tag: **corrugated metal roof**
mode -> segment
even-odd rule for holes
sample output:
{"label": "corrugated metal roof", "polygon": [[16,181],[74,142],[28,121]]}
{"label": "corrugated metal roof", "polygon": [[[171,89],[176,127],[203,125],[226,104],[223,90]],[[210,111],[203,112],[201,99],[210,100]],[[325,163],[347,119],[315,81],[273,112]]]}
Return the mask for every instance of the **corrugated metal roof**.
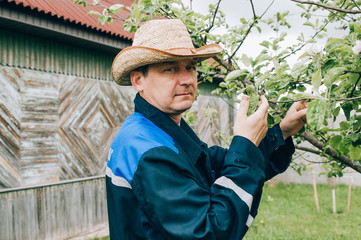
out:
{"label": "corrugated metal roof", "polygon": [[[18,5],[21,5],[25,7],[28,7],[33,10],[54,16],[64,19],[64,21],[68,21],[83,25],[89,28],[119,36],[132,41],[134,34],[127,33],[123,28],[123,21],[119,20],[114,20],[112,24],[105,23],[103,26],[98,23],[98,16],[86,14],[91,10],[94,10],[99,12],[103,12],[103,7],[99,6],[90,6],[84,7],[78,4],[74,4],[74,0],[6,0],[9,2],[14,2]],[[114,4],[122,4],[126,6],[130,6],[135,0],[101,0],[101,3],[106,6],[110,6]],[[126,19],[130,12],[125,8],[118,13],[122,18]],[[87,1],[90,3],[93,1],[89,0]]]}

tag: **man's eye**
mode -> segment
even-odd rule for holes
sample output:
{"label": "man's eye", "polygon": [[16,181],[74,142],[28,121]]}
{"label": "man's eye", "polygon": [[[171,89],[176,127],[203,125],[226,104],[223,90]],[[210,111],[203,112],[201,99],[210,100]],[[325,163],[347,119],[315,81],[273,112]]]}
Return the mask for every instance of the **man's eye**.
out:
{"label": "man's eye", "polygon": [[196,66],[190,66],[186,68],[189,70],[196,70]]}
{"label": "man's eye", "polygon": [[175,70],[175,68],[173,67],[169,67],[171,68],[165,68],[165,70],[163,71],[167,72],[171,72]]}

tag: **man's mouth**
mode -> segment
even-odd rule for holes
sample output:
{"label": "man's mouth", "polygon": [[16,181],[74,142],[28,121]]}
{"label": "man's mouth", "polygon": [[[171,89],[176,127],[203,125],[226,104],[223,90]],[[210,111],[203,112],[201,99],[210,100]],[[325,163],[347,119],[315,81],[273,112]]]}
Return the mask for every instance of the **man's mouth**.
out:
{"label": "man's mouth", "polygon": [[176,96],[183,96],[192,95],[192,93],[180,93],[176,94]]}

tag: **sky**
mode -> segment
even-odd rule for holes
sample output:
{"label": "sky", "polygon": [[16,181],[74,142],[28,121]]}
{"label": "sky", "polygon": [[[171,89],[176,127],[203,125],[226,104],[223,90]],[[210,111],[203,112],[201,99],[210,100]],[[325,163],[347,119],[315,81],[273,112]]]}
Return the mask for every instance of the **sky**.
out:
{"label": "sky", "polygon": [[[288,21],[292,27],[286,30],[288,35],[285,44],[290,45],[295,42],[300,32],[302,32],[306,35],[310,35],[312,32],[310,27],[303,26],[300,15],[302,9],[298,7],[295,3],[289,0],[274,0],[274,1],[267,13],[263,18],[264,20],[270,18],[277,12],[289,11]],[[242,17],[248,19],[253,16],[250,0],[223,0],[219,8],[225,13],[227,21],[230,25],[237,25],[241,22],[238,20]],[[257,56],[262,49],[259,45],[260,42],[271,37],[275,37],[274,32],[263,28],[260,35],[256,29],[249,36],[241,47],[239,54],[245,53],[247,55],[253,57]],[[207,13],[209,4],[216,4],[219,0],[192,0],[192,9],[201,13]],[[255,0],[253,1],[255,8],[256,14],[261,15],[273,1],[271,0]],[[301,52],[300,53],[290,58],[290,62],[296,62]],[[189,5],[190,0],[182,0],[185,4]],[[323,11],[320,15],[326,16],[327,12]],[[324,44],[326,40],[320,40],[319,44]],[[332,36],[338,37],[336,31]],[[332,35],[332,29],[328,33]]]}

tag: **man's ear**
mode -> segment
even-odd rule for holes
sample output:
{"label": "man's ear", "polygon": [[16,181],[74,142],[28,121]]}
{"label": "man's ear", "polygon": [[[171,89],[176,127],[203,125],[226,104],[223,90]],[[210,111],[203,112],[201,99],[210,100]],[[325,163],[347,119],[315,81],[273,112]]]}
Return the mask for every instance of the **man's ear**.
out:
{"label": "man's ear", "polygon": [[140,71],[134,70],[130,72],[130,79],[133,87],[136,91],[141,92],[143,91],[143,84],[144,78],[143,74]]}

